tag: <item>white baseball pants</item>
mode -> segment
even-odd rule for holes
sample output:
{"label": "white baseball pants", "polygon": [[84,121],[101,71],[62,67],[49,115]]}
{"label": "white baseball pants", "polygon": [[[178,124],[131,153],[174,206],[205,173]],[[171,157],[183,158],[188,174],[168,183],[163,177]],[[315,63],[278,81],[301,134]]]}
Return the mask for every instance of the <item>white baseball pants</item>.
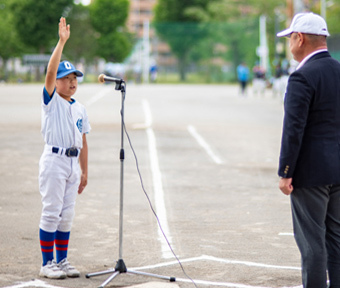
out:
{"label": "white baseball pants", "polygon": [[42,199],[42,212],[39,227],[43,230],[49,232],[54,232],[57,230],[63,232],[70,232],[75,212],[75,205],[78,189],[80,182],[80,169],[78,159],[78,157],[68,157],[63,153],[65,150],[61,148],[58,153],[52,153],[52,146],[46,145],[44,151],[40,159],[39,166],[39,186]]}

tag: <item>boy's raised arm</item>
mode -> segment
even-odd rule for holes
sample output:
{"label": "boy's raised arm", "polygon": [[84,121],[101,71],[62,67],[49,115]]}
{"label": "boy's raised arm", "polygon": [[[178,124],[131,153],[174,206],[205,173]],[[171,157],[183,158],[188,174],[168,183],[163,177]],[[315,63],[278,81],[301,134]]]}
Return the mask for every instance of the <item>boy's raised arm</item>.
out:
{"label": "boy's raised arm", "polygon": [[70,36],[70,25],[66,25],[66,19],[63,17],[60,18],[59,27],[59,40],[53,52],[48,64],[45,81],[45,88],[49,95],[53,95],[52,94],[55,88],[55,84],[57,75],[58,67],[61,59],[63,48]]}

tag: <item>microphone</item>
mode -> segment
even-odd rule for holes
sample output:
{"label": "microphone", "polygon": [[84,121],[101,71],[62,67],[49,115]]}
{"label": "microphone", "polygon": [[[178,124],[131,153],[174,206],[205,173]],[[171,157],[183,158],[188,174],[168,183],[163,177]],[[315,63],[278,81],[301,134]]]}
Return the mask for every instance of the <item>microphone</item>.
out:
{"label": "microphone", "polygon": [[100,74],[98,78],[98,81],[102,83],[107,82],[112,82],[119,83],[119,84],[123,82],[124,82],[124,80],[119,78],[108,76],[107,76],[104,74]]}

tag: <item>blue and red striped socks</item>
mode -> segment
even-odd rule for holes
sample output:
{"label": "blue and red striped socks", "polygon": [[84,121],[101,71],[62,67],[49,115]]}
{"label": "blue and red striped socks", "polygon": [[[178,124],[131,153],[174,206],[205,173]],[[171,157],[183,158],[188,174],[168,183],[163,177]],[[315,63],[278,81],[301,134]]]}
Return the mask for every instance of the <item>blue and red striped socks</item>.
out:
{"label": "blue and red striped socks", "polygon": [[40,239],[40,243],[43,261],[43,266],[45,266],[46,265],[48,261],[52,261],[54,258],[54,243],[56,247],[56,257],[57,263],[58,263],[64,259],[67,258],[68,246],[70,234],[70,232],[63,232],[59,231],[53,232],[47,232],[41,229],[40,229],[39,233]]}
{"label": "blue and red striped socks", "polygon": [[57,263],[58,263],[64,259],[67,258],[68,246],[70,234],[70,232],[66,232],[56,231],[55,237],[56,253],[56,257]]}
{"label": "blue and red striped socks", "polygon": [[48,261],[52,261],[54,258],[53,254],[55,237],[55,232],[47,232],[41,229],[40,229],[39,233],[41,250],[42,254],[43,262],[43,266],[45,266],[46,265]]}

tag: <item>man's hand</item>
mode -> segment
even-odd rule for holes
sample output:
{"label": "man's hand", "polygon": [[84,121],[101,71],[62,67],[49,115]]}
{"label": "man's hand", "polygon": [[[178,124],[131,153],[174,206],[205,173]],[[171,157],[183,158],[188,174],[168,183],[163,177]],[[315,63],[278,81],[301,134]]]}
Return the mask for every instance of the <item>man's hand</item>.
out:
{"label": "man's hand", "polygon": [[67,26],[66,21],[67,20],[63,17],[60,18],[59,27],[59,37],[61,41],[65,43],[69,38],[70,36],[70,27],[69,23]]}
{"label": "man's hand", "polygon": [[78,194],[81,194],[87,185],[87,177],[86,175],[82,173],[81,176],[80,181],[81,179],[78,190]]}
{"label": "man's hand", "polygon": [[282,192],[286,195],[290,195],[292,193],[293,189],[292,182],[292,178],[281,178],[279,182],[279,187]]}

